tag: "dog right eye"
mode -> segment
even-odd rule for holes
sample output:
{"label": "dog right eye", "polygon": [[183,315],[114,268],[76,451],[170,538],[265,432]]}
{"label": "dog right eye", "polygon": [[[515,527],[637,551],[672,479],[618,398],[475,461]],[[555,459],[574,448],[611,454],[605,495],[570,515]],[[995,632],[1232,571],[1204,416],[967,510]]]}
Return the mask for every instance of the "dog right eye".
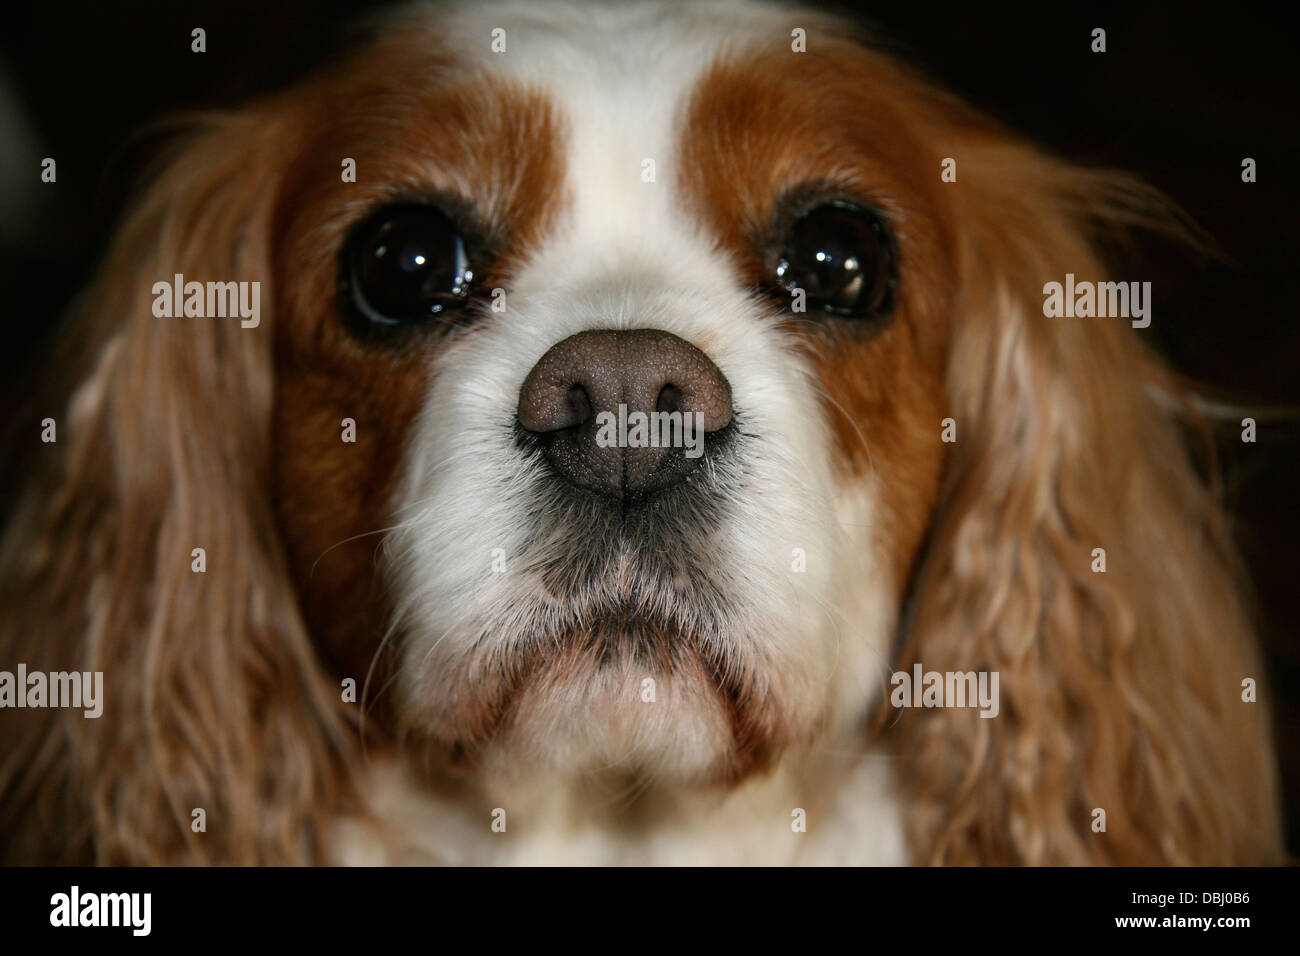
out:
{"label": "dog right eye", "polygon": [[831,200],[805,211],[790,224],[774,268],[775,283],[785,293],[805,292],[808,314],[855,320],[887,320],[895,304],[898,280],[896,245],[884,216],[872,209],[847,200]]}
{"label": "dog right eye", "polygon": [[344,244],[339,275],[340,305],[357,332],[419,324],[466,306],[476,279],[466,238],[451,217],[435,205],[408,203],[381,207],[355,227]]}

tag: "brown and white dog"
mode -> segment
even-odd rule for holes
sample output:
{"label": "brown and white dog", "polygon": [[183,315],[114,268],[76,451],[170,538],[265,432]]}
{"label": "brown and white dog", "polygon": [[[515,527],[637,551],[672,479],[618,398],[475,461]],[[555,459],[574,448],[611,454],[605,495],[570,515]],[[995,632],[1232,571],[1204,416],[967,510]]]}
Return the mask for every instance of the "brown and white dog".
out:
{"label": "brown and white dog", "polygon": [[[734,1],[603,5],[519,2],[414,8],[381,25],[367,48],[313,80],[238,113],[208,117],[136,204],[68,330],[56,443],[38,446],[35,477],[4,537],[0,668],[104,673],[103,716],[40,707],[0,711],[0,847],[9,862],[1210,863],[1273,862],[1282,852],[1266,705],[1242,700],[1243,681],[1262,676],[1221,511],[1189,460],[1181,429],[1198,421],[1191,398],[1124,319],[1045,316],[1044,284],[1108,279],[1089,237],[1164,217],[1157,197],[1124,176],[1071,166],[1020,142],[820,13]],[[259,283],[260,320],[159,313],[157,297],[178,275],[189,281]],[[996,675],[996,707],[918,706],[892,674]],[[604,441],[598,429],[620,409],[698,422],[696,451]]]}

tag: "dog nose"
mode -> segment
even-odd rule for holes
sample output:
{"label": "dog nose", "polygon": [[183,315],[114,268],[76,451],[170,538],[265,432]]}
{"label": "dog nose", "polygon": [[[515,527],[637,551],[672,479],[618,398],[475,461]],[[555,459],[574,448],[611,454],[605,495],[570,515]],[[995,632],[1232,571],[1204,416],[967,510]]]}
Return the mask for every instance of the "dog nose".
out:
{"label": "dog nose", "polygon": [[705,434],[722,430],[732,421],[731,392],[726,378],[702,350],[665,331],[644,329],[631,331],[595,330],[575,334],[550,348],[527,375],[519,395],[518,418],[523,428],[537,436],[554,470],[575,486],[624,498],[656,491],[680,481],[703,460],[710,446]]}

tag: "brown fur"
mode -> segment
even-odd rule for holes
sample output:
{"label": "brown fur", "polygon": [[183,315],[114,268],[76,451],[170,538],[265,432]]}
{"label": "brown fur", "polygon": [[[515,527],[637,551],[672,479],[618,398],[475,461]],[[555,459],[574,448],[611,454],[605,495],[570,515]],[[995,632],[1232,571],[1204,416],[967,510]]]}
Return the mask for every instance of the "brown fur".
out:
{"label": "brown fur", "polygon": [[[271,469],[270,409],[274,384],[268,326],[243,330],[235,320],[159,320],[152,315],[151,284],[179,272],[198,281],[236,277],[272,287],[266,243],[274,182],[245,174],[249,168],[272,169],[282,130],[274,113],[253,111],[236,118],[214,119],[135,207],[86,302],[77,334],[102,343],[94,368],[73,394],[60,421],[60,460],[23,505],[4,543],[2,656],[36,669],[104,671],[105,714],[99,720],[84,719],[79,711],[26,711],[6,716],[8,740],[0,773],[0,828],[11,837],[3,848],[9,861],[185,862],[285,862],[307,857],[332,798],[347,793],[338,770],[352,746],[337,693],[325,681],[295,602],[286,599],[284,555],[266,491]],[[207,549],[207,574],[191,572],[191,548]],[[194,808],[207,811],[208,833],[190,831]]]}

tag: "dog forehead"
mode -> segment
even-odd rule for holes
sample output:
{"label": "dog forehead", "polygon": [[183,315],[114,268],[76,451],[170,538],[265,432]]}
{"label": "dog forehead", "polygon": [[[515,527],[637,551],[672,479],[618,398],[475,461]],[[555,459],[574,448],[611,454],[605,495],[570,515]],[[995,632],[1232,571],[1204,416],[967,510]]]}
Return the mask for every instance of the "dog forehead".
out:
{"label": "dog forehead", "polygon": [[425,22],[458,56],[528,83],[592,94],[612,93],[615,98],[635,90],[668,90],[688,87],[699,72],[721,53],[742,49],[749,45],[788,36],[800,17],[789,8],[743,0],[631,0],[627,2],[538,2],[531,0],[459,2],[430,11]]}
{"label": "dog forehead", "polygon": [[440,25],[443,41],[462,63],[492,79],[542,94],[559,120],[564,187],[559,228],[538,251],[546,269],[554,268],[556,256],[571,256],[580,245],[583,268],[598,272],[609,267],[700,258],[699,216],[692,215],[680,165],[690,133],[687,115],[709,72],[722,59],[754,57],[757,50],[791,36],[790,14],[778,7],[728,0],[688,4],[661,2],[616,4],[511,2],[457,5]]}

